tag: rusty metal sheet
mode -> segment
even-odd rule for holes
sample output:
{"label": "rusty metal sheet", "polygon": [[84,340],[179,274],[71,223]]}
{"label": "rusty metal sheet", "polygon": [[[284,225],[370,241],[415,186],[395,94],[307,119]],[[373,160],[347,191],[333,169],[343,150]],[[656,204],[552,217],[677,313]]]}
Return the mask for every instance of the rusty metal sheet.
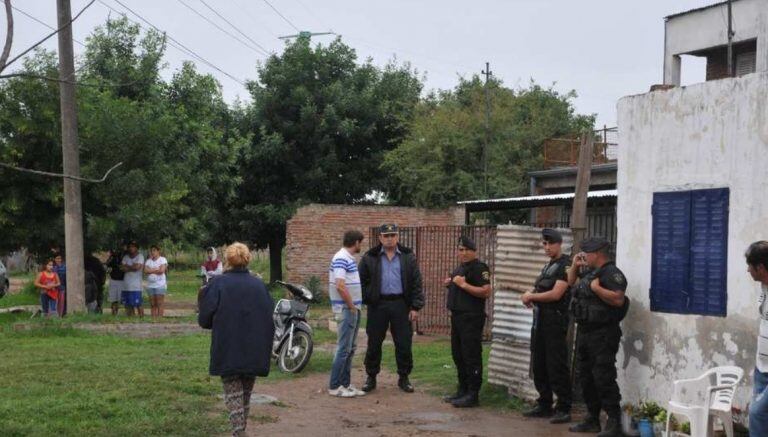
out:
{"label": "rusty metal sheet", "polygon": [[[529,374],[530,350],[530,336],[532,325],[532,311],[522,304],[520,297],[524,292],[532,289],[535,280],[548,259],[541,248],[541,228],[516,225],[505,225],[497,227],[496,246],[494,265],[494,299],[491,352],[489,362],[489,382],[507,386],[511,394],[529,400],[535,399],[537,395]],[[572,235],[570,229],[560,229],[564,237],[563,248],[564,253],[569,253],[572,245]]]}

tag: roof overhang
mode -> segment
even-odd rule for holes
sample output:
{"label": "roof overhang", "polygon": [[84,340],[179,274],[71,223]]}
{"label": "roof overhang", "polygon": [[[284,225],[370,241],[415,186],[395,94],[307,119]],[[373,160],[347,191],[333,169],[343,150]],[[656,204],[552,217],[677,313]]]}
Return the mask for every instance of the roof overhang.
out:
{"label": "roof overhang", "polygon": [[[500,210],[517,209],[548,206],[566,205],[572,203],[576,193],[564,193],[560,194],[554,194],[530,196],[506,198],[479,200],[461,201],[456,203],[464,206],[467,212],[474,212]],[[600,201],[615,202],[617,198],[617,190],[599,190],[587,192],[588,201],[592,203]]]}

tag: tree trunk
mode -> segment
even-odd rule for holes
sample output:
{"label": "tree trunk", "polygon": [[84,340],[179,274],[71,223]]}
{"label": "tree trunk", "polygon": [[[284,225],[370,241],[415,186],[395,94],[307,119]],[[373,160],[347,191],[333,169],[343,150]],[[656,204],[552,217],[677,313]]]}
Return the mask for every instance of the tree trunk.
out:
{"label": "tree trunk", "polygon": [[282,240],[279,236],[273,238],[269,245],[270,278],[270,282],[272,282],[283,279],[282,268],[282,254],[283,244]]}

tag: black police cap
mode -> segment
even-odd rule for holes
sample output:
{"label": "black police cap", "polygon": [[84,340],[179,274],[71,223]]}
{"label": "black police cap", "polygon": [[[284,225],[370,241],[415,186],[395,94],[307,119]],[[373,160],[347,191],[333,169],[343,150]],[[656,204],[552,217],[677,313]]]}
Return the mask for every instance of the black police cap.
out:
{"label": "black police cap", "polygon": [[461,236],[459,239],[459,246],[465,247],[465,248],[476,252],[477,248],[475,241],[470,238],[466,236]]}
{"label": "black police cap", "polygon": [[563,239],[562,234],[554,229],[546,228],[542,230],[542,239],[550,243],[562,243]]}
{"label": "black police cap", "polygon": [[394,234],[398,233],[398,226],[395,224],[384,224],[380,226],[379,230],[380,234]]}
{"label": "black police cap", "polygon": [[605,238],[601,237],[591,237],[582,241],[580,246],[582,251],[589,253],[605,250],[611,245]]}

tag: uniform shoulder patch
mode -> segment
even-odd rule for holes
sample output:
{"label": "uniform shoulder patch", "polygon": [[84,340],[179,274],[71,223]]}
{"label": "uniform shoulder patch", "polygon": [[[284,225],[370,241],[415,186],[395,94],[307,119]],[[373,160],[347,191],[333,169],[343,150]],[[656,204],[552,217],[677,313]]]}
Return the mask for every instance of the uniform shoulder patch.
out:
{"label": "uniform shoulder patch", "polygon": [[490,272],[488,270],[484,270],[482,273],[482,278],[485,280],[489,280],[490,278]]}
{"label": "uniform shoulder patch", "polygon": [[621,272],[616,272],[615,274],[614,272],[613,278],[616,282],[618,284],[624,284],[626,280],[624,276]]}

